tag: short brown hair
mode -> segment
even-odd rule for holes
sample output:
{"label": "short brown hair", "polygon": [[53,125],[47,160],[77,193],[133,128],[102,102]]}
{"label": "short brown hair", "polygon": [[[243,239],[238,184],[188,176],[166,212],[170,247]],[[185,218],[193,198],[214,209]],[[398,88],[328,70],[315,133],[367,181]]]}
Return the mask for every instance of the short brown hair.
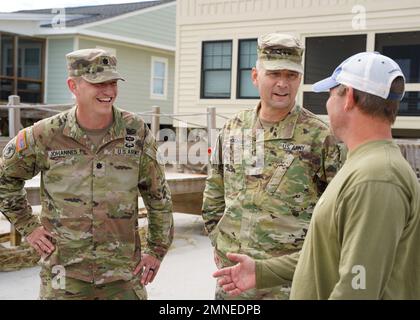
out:
{"label": "short brown hair", "polygon": [[[354,93],[353,97],[360,110],[364,113],[373,117],[378,117],[388,121],[392,124],[394,123],[396,118],[400,102],[399,100],[390,100],[384,99],[378,96],[374,95],[355,89],[353,89]],[[403,93],[405,88],[404,81],[403,77],[399,76],[393,80],[390,90],[391,93],[399,94]],[[337,91],[338,95],[343,96],[347,90],[346,86],[340,84]]]}

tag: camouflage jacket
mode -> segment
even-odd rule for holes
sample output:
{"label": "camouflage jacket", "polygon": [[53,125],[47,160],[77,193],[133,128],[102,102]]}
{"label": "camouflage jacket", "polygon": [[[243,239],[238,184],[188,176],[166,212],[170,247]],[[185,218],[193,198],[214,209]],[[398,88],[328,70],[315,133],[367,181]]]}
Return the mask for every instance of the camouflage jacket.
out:
{"label": "camouflage jacket", "polygon": [[[256,109],[243,111],[227,122],[220,133],[212,157],[211,171],[206,182],[203,204],[203,216],[211,241],[224,265],[232,264],[225,257],[226,252],[238,252],[247,254],[256,259],[263,259],[290,253],[300,250],[307,231],[312,212],[319,197],[340,166],[340,150],[327,125],[306,109],[296,106],[283,121],[268,130],[262,128],[258,120],[259,105]],[[242,157],[238,156],[242,148]]]}
{"label": "camouflage jacket", "polygon": [[[38,122],[31,127],[24,129],[5,147],[0,164],[0,209],[21,234],[26,236],[41,224],[54,235],[56,250],[41,263],[48,268],[58,265],[65,267],[66,276],[98,284],[121,280],[130,280],[135,267],[140,260],[141,246],[138,231],[138,192],[139,190],[148,211],[148,235],[146,252],[160,259],[164,257],[172,241],[173,235],[173,224],[171,196],[164,174],[163,168],[157,163],[157,150],[155,141],[147,126],[138,116],[114,107],[114,123],[97,149],[77,124],[74,107],[70,110]],[[39,222],[27,202],[24,182],[41,172],[41,183],[40,187],[42,210]]]}

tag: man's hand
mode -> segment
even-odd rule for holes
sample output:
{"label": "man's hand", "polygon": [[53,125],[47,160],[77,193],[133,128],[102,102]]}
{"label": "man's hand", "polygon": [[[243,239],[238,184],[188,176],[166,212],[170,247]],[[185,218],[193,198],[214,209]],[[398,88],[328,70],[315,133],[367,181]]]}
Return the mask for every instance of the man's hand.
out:
{"label": "man's hand", "polygon": [[141,271],[142,271],[141,281],[142,285],[146,285],[152,282],[158,272],[160,265],[160,260],[151,255],[147,254],[142,254],[142,256],[141,260],[134,271],[135,276],[136,275]]}
{"label": "man's hand", "polygon": [[46,257],[52,253],[55,249],[55,248],[54,244],[49,239],[53,239],[53,235],[42,226],[41,226],[37,228],[34,231],[26,237],[26,239],[30,245],[34,248],[41,257]]}
{"label": "man's hand", "polygon": [[239,263],[231,267],[223,268],[213,273],[213,277],[218,278],[218,283],[223,289],[227,293],[232,296],[236,296],[250,289],[255,288],[256,284],[255,265],[255,261],[247,255],[242,254],[238,254],[228,253],[227,256],[230,261]]}

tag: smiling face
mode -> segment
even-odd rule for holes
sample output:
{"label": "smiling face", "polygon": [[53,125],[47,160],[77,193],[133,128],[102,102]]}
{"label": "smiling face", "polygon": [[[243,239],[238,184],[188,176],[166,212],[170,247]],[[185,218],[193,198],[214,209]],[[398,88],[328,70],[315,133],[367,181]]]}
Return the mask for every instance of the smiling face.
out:
{"label": "smiling face", "polygon": [[261,68],[258,69],[254,68],[252,72],[252,78],[254,85],[258,88],[261,99],[261,103],[263,108],[288,110],[292,109],[295,103],[295,99],[298,91],[301,79],[301,74],[295,71],[287,70],[276,70],[272,71]]}
{"label": "smiling face", "polygon": [[88,82],[82,78],[68,78],[68,84],[69,88],[76,98],[77,105],[82,109],[89,110],[98,115],[104,114],[108,114],[111,112],[112,108],[114,102],[117,97],[118,91],[118,87],[117,80],[113,80],[107,81],[102,83],[94,84]]}

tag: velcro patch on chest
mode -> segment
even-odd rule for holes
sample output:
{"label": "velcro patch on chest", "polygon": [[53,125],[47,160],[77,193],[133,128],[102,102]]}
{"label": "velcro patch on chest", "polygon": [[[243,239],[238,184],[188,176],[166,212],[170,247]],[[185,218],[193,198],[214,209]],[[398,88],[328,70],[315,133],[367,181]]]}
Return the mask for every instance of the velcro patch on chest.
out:
{"label": "velcro patch on chest", "polygon": [[291,152],[308,152],[311,150],[311,146],[309,145],[301,144],[283,143],[279,145],[283,150]]}
{"label": "velcro patch on chest", "polygon": [[139,150],[127,148],[115,148],[114,150],[114,154],[117,155],[121,155],[138,156],[140,154]]}
{"label": "velcro patch on chest", "polygon": [[80,149],[62,149],[58,150],[54,150],[48,151],[48,158],[50,159],[65,158],[74,156],[79,155],[82,153]]}

